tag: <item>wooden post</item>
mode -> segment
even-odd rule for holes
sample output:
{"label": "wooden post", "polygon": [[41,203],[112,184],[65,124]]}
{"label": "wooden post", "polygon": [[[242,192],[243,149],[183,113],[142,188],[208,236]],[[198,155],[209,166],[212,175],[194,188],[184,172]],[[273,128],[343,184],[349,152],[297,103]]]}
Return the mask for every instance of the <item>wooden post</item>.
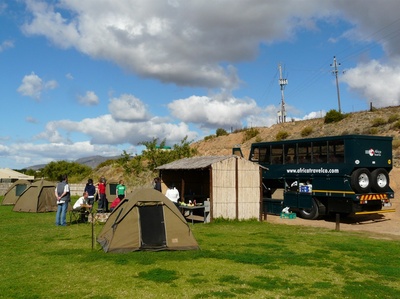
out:
{"label": "wooden post", "polygon": [[340,214],[338,213],[336,213],[336,226],[335,230],[338,231],[340,231]]}

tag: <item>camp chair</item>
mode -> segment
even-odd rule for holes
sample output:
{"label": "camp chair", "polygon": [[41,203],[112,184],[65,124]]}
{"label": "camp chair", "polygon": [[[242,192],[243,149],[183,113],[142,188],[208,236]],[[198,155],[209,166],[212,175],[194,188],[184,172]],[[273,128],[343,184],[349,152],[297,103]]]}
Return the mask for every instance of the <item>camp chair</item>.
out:
{"label": "camp chair", "polygon": [[[86,212],[81,210],[83,209],[80,209],[74,210],[70,204],[68,210],[69,212],[70,223],[71,225],[74,221],[77,225],[78,224],[81,222],[82,218],[82,214]],[[90,213],[90,211],[87,212]]]}
{"label": "camp chair", "polygon": [[82,211],[78,210],[71,209],[69,212],[69,217],[70,221],[69,221],[71,225],[74,221],[78,225],[81,219],[81,212]]}

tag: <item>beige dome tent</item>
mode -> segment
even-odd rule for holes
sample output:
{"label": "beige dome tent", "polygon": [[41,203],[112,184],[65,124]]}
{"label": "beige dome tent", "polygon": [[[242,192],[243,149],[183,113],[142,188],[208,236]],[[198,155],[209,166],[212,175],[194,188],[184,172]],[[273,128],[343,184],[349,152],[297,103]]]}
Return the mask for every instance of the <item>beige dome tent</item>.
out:
{"label": "beige dome tent", "polygon": [[109,217],[98,237],[97,241],[103,248],[105,252],[116,252],[120,253],[133,251],[146,250],[154,251],[165,250],[197,250],[199,247],[188,224],[176,206],[160,192],[153,189],[140,189],[130,193],[130,199],[124,199],[115,209]]}
{"label": "beige dome tent", "polygon": [[27,180],[23,179],[19,179],[12,184],[6,192],[3,199],[2,204],[3,205],[14,205],[18,199],[20,195],[24,192],[31,183]]}
{"label": "beige dome tent", "polygon": [[57,210],[57,205],[55,197],[55,183],[43,180],[39,180],[31,184],[19,197],[12,211],[21,212],[48,212]]}

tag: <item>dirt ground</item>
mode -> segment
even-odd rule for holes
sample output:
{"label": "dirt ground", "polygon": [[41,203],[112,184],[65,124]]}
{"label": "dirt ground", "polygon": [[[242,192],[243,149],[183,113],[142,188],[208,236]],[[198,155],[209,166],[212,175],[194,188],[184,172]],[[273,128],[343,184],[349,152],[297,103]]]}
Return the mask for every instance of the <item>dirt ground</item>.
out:
{"label": "dirt ground", "polygon": [[[386,213],[367,215],[352,216],[341,220],[338,229],[342,231],[351,231],[366,232],[370,237],[375,238],[400,240],[400,168],[394,168],[390,173],[390,184],[395,193],[395,197],[392,201],[392,208],[397,210],[393,213]],[[321,227],[334,230],[336,229],[336,221],[335,217],[328,217],[317,220],[306,220],[298,217],[295,219],[282,219],[278,216],[274,215],[267,215],[267,222],[289,225],[300,225],[316,227]]]}

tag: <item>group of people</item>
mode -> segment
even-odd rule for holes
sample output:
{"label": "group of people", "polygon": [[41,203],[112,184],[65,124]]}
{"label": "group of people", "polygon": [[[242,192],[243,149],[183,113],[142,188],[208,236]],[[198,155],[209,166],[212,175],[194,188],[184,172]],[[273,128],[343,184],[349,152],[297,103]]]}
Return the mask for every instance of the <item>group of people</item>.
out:
{"label": "group of people", "polygon": [[[126,195],[126,188],[123,180],[120,180],[116,188],[117,197],[111,204],[109,209],[108,206],[108,201],[106,195],[106,179],[102,176],[96,186],[95,186],[92,179],[88,179],[87,184],[86,184],[82,195],[74,204],[72,208],[73,210],[81,212],[81,221],[86,222],[89,213],[92,209],[96,200],[98,201],[98,207],[97,212],[100,213],[112,211]],[[66,218],[69,202],[71,201],[70,188],[68,182],[68,175],[63,175],[61,180],[57,185],[55,189],[55,195],[57,203],[56,224],[58,226],[66,226]]]}
{"label": "group of people", "polygon": [[[81,211],[81,221],[86,222],[87,220],[87,216],[93,207],[93,206],[97,196],[98,204],[98,213],[108,212],[112,212],[125,197],[126,195],[126,187],[123,180],[120,180],[116,188],[116,192],[117,196],[108,209],[108,201],[106,195],[106,178],[101,177],[96,187],[90,178],[85,186],[82,196],[73,204],[73,210],[77,211]],[[66,218],[69,202],[71,201],[70,192],[67,175],[63,175],[61,180],[57,185],[55,189],[55,194],[57,202],[56,225],[59,226],[66,226]],[[172,183],[164,195],[177,205],[180,197],[179,192],[173,183]],[[158,177],[153,180],[154,189],[162,193],[161,184],[161,179]]]}

